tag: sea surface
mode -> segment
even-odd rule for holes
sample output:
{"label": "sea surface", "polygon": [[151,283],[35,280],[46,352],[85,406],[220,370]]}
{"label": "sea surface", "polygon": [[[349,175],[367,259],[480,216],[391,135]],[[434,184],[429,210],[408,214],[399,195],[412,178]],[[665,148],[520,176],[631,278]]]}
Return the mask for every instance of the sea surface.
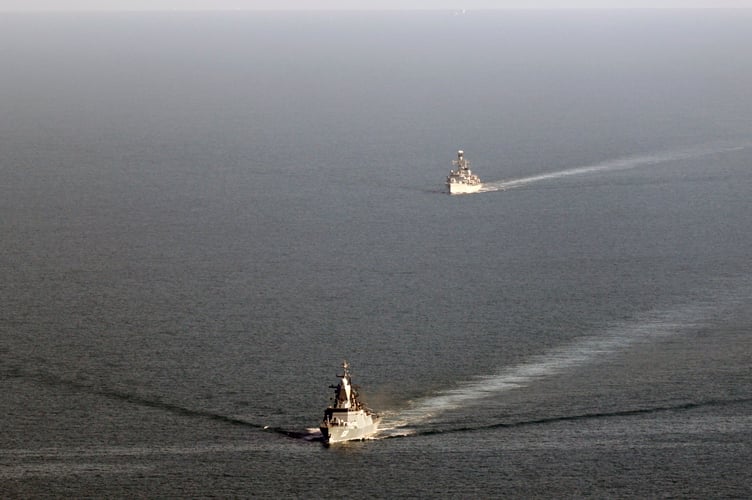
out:
{"label": "sea surface", "polygon": [[[751,497],[752,493],[752,27],[752,10],[668,11],[613,11],[149,13],[0,15],[0,496],[7,498],[259,497],[290,498]],[[324,447],[316,429],[346,358],[366,403],[383,415],[383,430],[371,440]],[[449,197],[442,185],[459,148],[486,184],[482,193]]]}

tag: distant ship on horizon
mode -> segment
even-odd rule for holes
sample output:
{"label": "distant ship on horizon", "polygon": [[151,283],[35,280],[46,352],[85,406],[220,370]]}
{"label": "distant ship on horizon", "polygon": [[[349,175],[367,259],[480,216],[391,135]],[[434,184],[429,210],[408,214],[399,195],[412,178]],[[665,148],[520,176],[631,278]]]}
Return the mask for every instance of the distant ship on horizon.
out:
{"label": "distant ship on horizon", "polygon": [[464,158],[464,150],[459,150],[457,154],[457,159],[452,161],[453,166],[457,166],[456,170],[452,169],[446,179],[446,184],[449,194],[466,194],[478,192],[482,188],[483,184],[478,176],[472,173],[470,166],[470,162]]}

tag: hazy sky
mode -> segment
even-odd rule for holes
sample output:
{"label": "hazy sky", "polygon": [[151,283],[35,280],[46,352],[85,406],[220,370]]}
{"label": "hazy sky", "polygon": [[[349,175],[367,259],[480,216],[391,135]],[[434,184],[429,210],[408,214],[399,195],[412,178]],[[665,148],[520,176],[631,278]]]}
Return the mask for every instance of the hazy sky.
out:
{"label": "hazy sky", "polygon": [[81,10],[208,10],[239,9],[247,10],[260,9],[453,9],[527,8],[635,8],[642,7],[677,8],[686,7],[723,8],[752,8],[752,0],[0,0],[0,11]]}

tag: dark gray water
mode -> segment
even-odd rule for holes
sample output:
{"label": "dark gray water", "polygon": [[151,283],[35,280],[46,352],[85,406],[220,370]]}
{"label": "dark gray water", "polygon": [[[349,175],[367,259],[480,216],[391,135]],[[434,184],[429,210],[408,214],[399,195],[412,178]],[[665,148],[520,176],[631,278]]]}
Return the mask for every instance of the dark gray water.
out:
{"label": "dark gray water", "polygon": [[[6,497],[150,496],[375,497],[746,497],[752,495],[752,202],[752,15],[749,11],[577,12],[236,14],[4,15],[0,18],[0,440],[0,493]],[[384,431],[374,440],[325,449],[314,437],[342,358],[348,358],[368,404],[384,414]],[[452,158],[461,147],[487,185],[485,193],[452,198],[440,192]]]}

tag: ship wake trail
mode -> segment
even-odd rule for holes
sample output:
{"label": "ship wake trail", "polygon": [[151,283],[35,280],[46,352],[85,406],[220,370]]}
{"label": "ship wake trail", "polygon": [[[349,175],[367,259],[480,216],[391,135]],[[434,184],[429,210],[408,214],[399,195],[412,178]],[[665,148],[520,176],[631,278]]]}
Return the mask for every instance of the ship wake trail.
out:
{"label": "ship wake trail", "polygon": [[296,430],[279,427],[264,426],[264,430],[295,439],[312,442],[323,442],[324,440],[322,433],[318,428],[309,428],[302,430]]}
{"label": "ship wake trail", "polygon": [[41,369],[32,372],[18,367],[6,366],[1,375],[6,378],[19,378],[28,380],[36,383],[54,387],[58,386],[73,390],[114,400],[118,400],[133,405],[160,410],[175,415],[213,420],[232,425],[245,426],[256,429],[263,429],[264,426],[250,422],[241,418],[225,415],[211,411],[183,406],[167,401],[155,396],[149,397],[105,387],[100,387],[95,384],[69,379]]}
{"label": "ship wake trail", "polygon": [[638,344],[651,343],[663,338],[697,331],[730,307],[739,307],[740,301],[749,300],[743,297],[733,296],[733,291],[728,289],[707,300],[693,303],[672,309],[647,312],[630,321],[607,327],[601,334],[583,338],[532,357],[527,362],[503,369],[495,374],[478,376],[458,384],[454,387],[412,402],[405,408],[385,416],[383,423],[384,432],[381,437],[393,437],[418,433],[416,426],[439,418],[442,414],[480,404],[486,405],[506,392],[522,389],[543,380],[589,365],[603,362]]}
{"label": "ship wake trail", "polygon": [[594,173],[624,170],[681,160],[746,149],[752,144],[723,145],[715,144],[691,147],[675,150],[643,155],[636,155],[613,159],[598,163],[569,169],[539,174],[523,178],[486,182],[480,192],[490,192],[507,190],[517,188],[544,181],[548,181],[568,177]]}
{"label": "ship wake trail", "polygon": [[[646,415],[691,410],[712,407],[723,407],[748,405],[752,404],[752,398],[737,398],[733,399],[714,399],[659,406],[651,406],[605,412],[594,412],[565,415],[536,419],[494,423],[493,424],[468,427],[458,427],[450,429],[429,429],[413,433],[413,435],[425,435],[467,432],[475,432],[496,429],[543,425],[565,422],[640,415]],[[388,437],[404,437],[404,434]],[[748,427],[750,424],[742,424]]]}

